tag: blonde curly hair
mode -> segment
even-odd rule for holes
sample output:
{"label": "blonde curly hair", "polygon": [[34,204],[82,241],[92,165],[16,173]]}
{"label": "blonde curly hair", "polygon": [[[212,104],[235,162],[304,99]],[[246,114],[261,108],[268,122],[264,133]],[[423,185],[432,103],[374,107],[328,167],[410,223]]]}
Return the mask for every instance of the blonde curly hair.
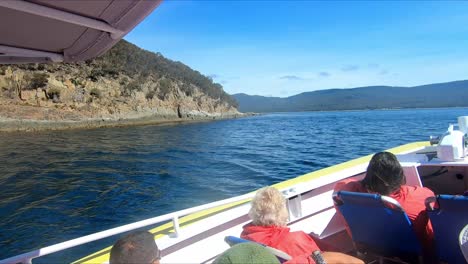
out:
{"label": "blonde curly hair", "polygon": [[248,214],[251,219],[254,225],[263,226],[286,226],[288,218],[288,212],[286,206],[286,202],[283,196],[276,188],[272,187],[266,187],[259,190],[256,194],[251,203],[251,208]]}

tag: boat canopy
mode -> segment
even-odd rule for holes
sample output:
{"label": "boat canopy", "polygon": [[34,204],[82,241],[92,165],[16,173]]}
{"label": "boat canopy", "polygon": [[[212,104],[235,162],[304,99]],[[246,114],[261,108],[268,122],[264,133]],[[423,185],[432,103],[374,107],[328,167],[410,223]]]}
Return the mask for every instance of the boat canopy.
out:
{"label": "boat canopy", "polygon": [[163,0],[69,0],[65,1],[49,0],[0,0],[0,64],[56,62],[77,62],[93,58],[102,54],[114,45],[157,7]]}

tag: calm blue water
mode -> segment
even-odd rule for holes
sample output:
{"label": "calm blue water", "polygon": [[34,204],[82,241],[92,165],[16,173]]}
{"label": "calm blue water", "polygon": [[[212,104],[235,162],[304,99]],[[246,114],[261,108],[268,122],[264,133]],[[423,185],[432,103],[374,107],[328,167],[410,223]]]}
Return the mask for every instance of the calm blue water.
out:
{"label": "calm blue water", "polygon": [[[428,140],[430,135],[438,135],[446,130],[450,122],[455,123],[457,116],[468,115],[468,109],[425,109],[418,110],[333,112],[281,113],[231,120],[181,125],[153,126],[33,133],[16,133],[0,134],[0,259],[63,241],[132,222],[205,203],[238,195],[315,170],[409,142]],[[112,244],[115,237],[38,260],[43,263],[68,262]]]}

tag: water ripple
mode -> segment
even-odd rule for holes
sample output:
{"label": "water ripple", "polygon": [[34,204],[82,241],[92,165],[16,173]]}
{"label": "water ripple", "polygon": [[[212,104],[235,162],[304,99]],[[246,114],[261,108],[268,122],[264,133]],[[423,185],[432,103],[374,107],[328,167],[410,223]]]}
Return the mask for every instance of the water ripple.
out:
{"label": "water ripple", "polygon": [[[347,160],[412,141],[428,140],[429,135],[437,135],[444,131],[450,122],[456,122],[456,116],[467,115],[467,109],[420,110],[292,113],[280,113],[207,123],[84,130],[52,132],[5,134],[0,142],[0,246],[0,259],[41,247],[146,218],[241,194]],[[71,261],[110,244],[116,238],[111,238],[37,260],[41,263],[62,263]]]}

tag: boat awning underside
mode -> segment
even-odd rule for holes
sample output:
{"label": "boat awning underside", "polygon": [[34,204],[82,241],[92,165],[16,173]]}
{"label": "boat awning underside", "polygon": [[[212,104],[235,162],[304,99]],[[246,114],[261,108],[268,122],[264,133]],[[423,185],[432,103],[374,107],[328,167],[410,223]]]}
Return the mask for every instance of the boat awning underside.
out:
{"label": "boat awning underside", "polygon": [[68,0],[64,1],[50,0],[0,0],[0,63],[6,64],[40,62],[73,62],[82,61],[93,58],[102,54],[110,48],[147,16],[160,4],[161,0]]}

